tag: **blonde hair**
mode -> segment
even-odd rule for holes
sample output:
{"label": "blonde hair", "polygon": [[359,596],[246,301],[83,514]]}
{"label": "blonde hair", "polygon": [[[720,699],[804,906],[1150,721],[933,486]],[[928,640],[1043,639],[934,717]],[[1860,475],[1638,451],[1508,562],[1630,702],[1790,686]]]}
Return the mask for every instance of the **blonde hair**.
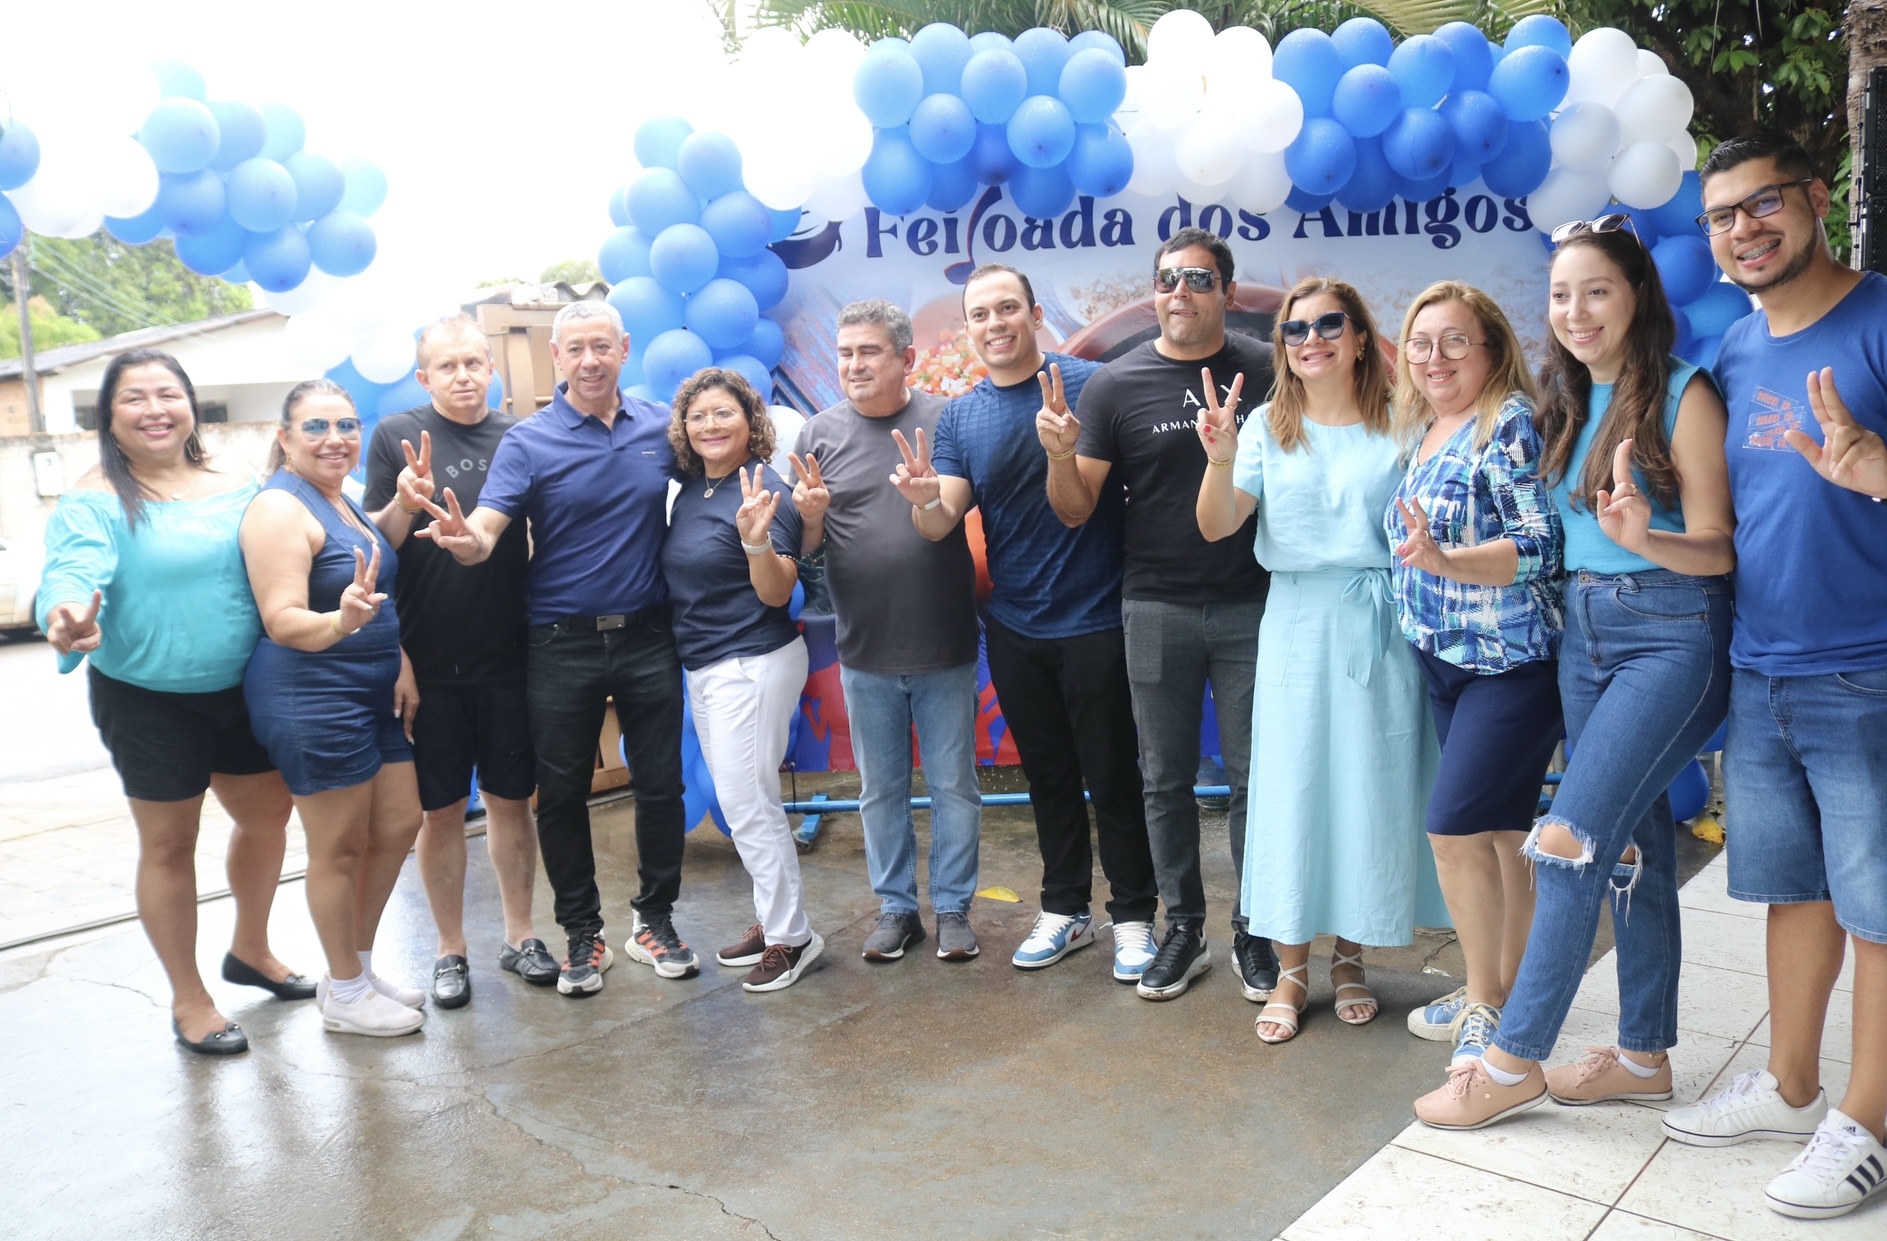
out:
{"label": "blonde hair", "polygon": [[1394,403],[1394,432],[1406,449],[1416,446],[1435,414],[1427,400],[1415,387],[1404,347],[1418,315],[1433,304],[1461,303],[1475,315],[1491,354],[1489,378],[1478,399],[1474,444],[1478,450],[1491,439],[1502,405],[1517,392],[1534,405],[1538,403],[1536,388],[1517,336],[1504,312],[1492,298],[1476,287],[1457,281],[1440,281],[1423,290],[1406,311],[1398,342]]}
{"label": "blonde hair", "polygon": [[1387,433],[1391,424],[1389,408],[1390,383],[1373,318],[1359,291],[1347,282],[1328,277],[1308,277],[1299,281],[1287,294],[1273,323],[1272,342],[1278,360],[1268,416],[1269,427],[1282,449],[1289,453],[1305,442],[1302,426],[1308,396],[1302,379],[1289,368],[1283,326],[1297,302],[1315,294],[1328,294],[1340,302],[1361,347],[1353,368],[1354,394],[1366,429],[1373,434]]}

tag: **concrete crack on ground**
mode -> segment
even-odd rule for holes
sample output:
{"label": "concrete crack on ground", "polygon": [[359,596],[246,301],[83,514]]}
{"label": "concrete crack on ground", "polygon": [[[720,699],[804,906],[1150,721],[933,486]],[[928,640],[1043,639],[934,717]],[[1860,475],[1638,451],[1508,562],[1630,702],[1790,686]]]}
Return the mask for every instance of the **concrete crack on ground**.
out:
{"label": "concrete crack on ground", "polygon": [[746,1225],[758,1226],[770,1241],[782,1241],[764,1223],[757,1219],[743,1215],[734,1211],[722,1200],[714,1195],[701,1191],[693,1190],[671,1183],[659,1184],[652,1182],[630,1182],[642,1184],[652,1188],[663,1188],[677,1191],[688,1196],[700,1198],[715,1203],[725,1215]]}

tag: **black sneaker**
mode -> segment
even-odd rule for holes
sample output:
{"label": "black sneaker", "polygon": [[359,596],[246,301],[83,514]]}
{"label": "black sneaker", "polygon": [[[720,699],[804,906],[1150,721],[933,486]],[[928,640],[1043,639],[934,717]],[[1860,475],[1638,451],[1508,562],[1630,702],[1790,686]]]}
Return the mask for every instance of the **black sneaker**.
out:
{"label": "black sneaker", "polygon": [[557,989],[562,994],[579,998],[599,992],[603,986],[603,974],[613,962],[613,955],[606,942],[602,931],[599,927],[596,931],[573,934],[568,938],[569,950],[557,982]]}
{"label": "black sneaker", "polygon": [[517,974],[525,981],[533,985],[548,986],[558,982],[560,971],[559,964],[540,938],[528,938],[515,948],[508,943],[502,944],[498,959],[501,968]]}
{"label": "black sneaker", "polygon": [[1211,963],[1209,947],[1202,928],[1183,923],[1170,926],[1158,952],[1143,974],[1136,988],[1138,996],[1153,1000],[1164,1000],[1178,997],[1188,989],[1191,980],[1209,969]]}
{"label": "black sneaker", "polygon": [[625,943],[625,950],[631,959],[652,966],[661,978],[680,979],[696,976],[699,972],[697,955],[681,940],[668,913],[648,915],[646,919],[639,913],[635,918],[631,936]]}
{"label": "black sneaker", "polygon": [[432,995],[437,1007],[444,1009],[454,1009],[466,1005],[471,999],[471,985],[469,977],[469,966],[465,957],[460,955],[447,955],[436,959],[433,974]]}
{"label": "black sneaker", "polygon": [[1235,929],[1232,950],[1244,997],[1252,1002],[1261,1003],[1268,1001],[1279,980],[1279,961],[1270,940]]}

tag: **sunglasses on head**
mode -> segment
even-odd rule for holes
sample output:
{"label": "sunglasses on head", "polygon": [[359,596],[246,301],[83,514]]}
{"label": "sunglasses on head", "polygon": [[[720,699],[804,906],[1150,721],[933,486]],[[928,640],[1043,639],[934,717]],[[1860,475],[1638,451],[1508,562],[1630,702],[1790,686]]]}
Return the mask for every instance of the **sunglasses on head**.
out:
{"label": "sunglasses on head", "polygon": [[1629,214],[1620,212],[1607,214],[1591,220],[1570,221],[1555,228],[1549,236],[1552,244],[1557,247],[1573,237],[1585,233],[1603,234],[1629,228],[1634,238],[1639,240],[1635,226]]}
{"label": "sunglasses on head", "polygon": [[1306,342],[1313,330],[1321,340],[1332,341],[1339,339],[1345,332],[1349,318],[1344,311],[1328,312],[1312,320],[1294,319],[1285,321],[1279,326],[1284,343],[1290,347],[1300,346]]}
{"label": "sunglasses on head", "polygon": [[350,437],[359,436],[361,429],[361,420],[357,417],[343,417],[331,420],[326,418],[310,418],[300,422],[300,429],[303,435],[311,439],[318,439],[326,436],[331,428],[342,437]]}
{"label": "sunglasses on head", "polygon": [[1196,293],[1207,293],[1213,289],[1218,279],[1218,273],[1209,268],[1191,267],[1171,267],[1158,269],[1155,275],[1155,289],[1161,293],[1170,293],[1176,290],[1182,278],[1190,291]]}

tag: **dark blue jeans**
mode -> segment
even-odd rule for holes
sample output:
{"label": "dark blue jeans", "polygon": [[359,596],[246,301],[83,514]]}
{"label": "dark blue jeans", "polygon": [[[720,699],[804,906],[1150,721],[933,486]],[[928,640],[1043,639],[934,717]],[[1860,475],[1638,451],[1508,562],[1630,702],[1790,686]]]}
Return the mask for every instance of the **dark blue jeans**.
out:
{"label": "dark blue jeans", "polygon": [[[1529,941],[1494,1044],[1514,1057],[1538,1061],[1549,1056],[1583,977],[1604,901],[1612,897],[1620,997],[1619,1046],[1626,1051],[1656,1054],[1675,1045],[1681,940],[1673,819],[1667,788],[1722,722],[1728,707],[1731,595],[1728,579],[1654,571],[1609,576],[1580,571],[1568,583],[1565,633],[1559,662],[1561,695],[1569,741],[1569,764],[1549,813],[1537,823],[1523,850],[1536,866],[1537,904]],[[1542,826],[1564,825],[1582,847],[1577,859],[1546,854],[1537,847]],[[1638,847],[1636,865],[1619,864],[1627,845]]]}
{"label": "dark blue jeans", "polygon": [[639,617],[620,630],[597,632],[557,625],[533,626],[528,641],[528,700],[539,787],[538,828],[544,871],[555,895],[555,917],[568,934],[599,931],[603,926],[587,802],[607,700],[613,697],[636,799],[635,822],[640,890],[631,905],[642,914],[669,913],[678,897],[685,836],[681,755],[683,696],[680,663],[665,615]]}

